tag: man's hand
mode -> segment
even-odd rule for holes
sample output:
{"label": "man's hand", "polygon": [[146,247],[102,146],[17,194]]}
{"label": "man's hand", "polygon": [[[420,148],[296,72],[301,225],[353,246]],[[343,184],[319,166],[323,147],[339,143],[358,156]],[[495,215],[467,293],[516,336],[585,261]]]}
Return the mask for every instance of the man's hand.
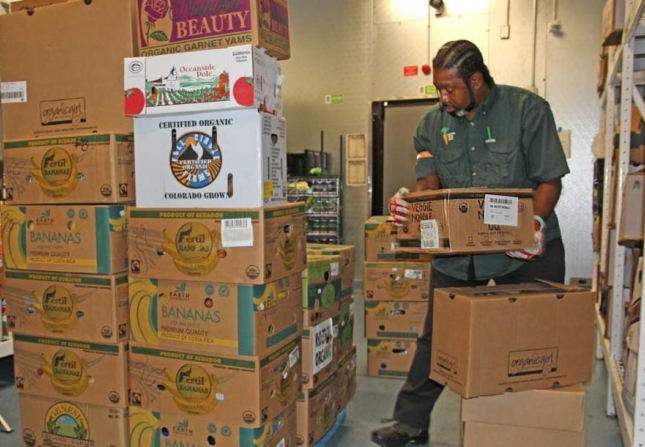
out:
{"label": "man's hand", "polygon": [[389,203],[389,212],[391,216],[395,219],[395,226],[403,226],[407,223],[408,219],[407,219],[409,204],[401,197],[403,197],[410,192],[406,187],[401,187],[395,195],[390,198]]}
{"label": "man's hand", "polygon": [[536,215],[534,218],[534,240],[535,246],[531,248],[526,248],[522,250],[509,251],[505,254],[512,258],[528,261],[543,254],[544,233],[546,228],[546,225],[541,217]]}

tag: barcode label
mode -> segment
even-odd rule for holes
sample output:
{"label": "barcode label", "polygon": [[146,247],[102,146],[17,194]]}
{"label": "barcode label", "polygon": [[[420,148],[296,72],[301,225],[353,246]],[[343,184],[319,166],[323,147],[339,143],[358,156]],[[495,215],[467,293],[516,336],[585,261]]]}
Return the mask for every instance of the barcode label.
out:
{"label": "barcode label", "polygon": [[439,231],[437,223],[435,219],[425,220],[420,222],[421,244],[421,249],[434,249],[439,248]]}
{"label": "barcode label", "polygon": [[27,101],[27,88],[26,81],[22,81],[20,82],[6,82],[0,83],[0,98],[1,102],[6,104],[11,103],[23,103]]}
{"label": "barcode label", "polygon": [[340,270],[338,262],[331,262],[330,265],[331,275],[332,277],[340,275],[339,274],[339,270]]}
{"label": "barcode label", "polygon": [[515,197],[492,195],[485,195],[484,210],[484,223],[488,225],[517,226],[518,224],[518,209],[519,199]]}
{"label": "barcode label", "polygon": [[423,279],[423,272],[419,270],[408,269],[404,269],[404,277],[406,278],[419,280]]}
{"label": "barcode label", "polygon": [[222,247],[226,248],[231,247],[248,247],[253,246],[254,240],[252,222],[251,218],[239,218],[237,219],[223,219],[221,222]]}
{"label": "barcode label", "polygon": [[300,355],[299,347],[297,347],[290,353],[289,358],[289,363],[291,368],[293,368],[297,363],[299,359]]}

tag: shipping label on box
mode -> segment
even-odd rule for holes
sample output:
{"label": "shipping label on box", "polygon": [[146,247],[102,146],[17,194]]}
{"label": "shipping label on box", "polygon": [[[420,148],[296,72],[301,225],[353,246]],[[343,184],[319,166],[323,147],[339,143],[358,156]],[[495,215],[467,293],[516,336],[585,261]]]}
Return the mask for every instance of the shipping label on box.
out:
{"label": "shipping label on box", "polygon": [[165,115],[242,108],[251,108],[264,111],[278,116],[282,115],[282,77],[280,65],[276,59],[266,54],[265,50],[251,45],[245,45],[232,48],[151,57],[125,58],[125,113],[130,116]]}
{"label": "shipping label on box", "polygon": [[302,328],[302,281],[300,272],[262,285],[247,285],[216,283],[205,281],[184,281],[160,279],[131,278],[129,290],[130,296],[130,317],[132,329],[132,341],[165,348],[209,353],[252,356],[263,355],[276,350],[281,345],[299,336]]}
{"label": "shipping label on box", "polygon": [[380,301],[427,301],[429,296],[432,266],[430,262],[391,261],[387,262],[368,262],[364,264],[363,286],[365,293],[366,302],[371,300]]}
{"label": "shipping label on box", "polygon": [[144,120],[135,119],[135,168],[137,183],[136,201],[138,207],[193,208],[249,208],[283,204],[287,201],[286,144],[286,120],[253,110],[234,110],[170,117],[149,117]]}
{"label": "shipping label on box", "polygon": [[397,241],[397,230],[393,220],[390,216],[373,216],[365,222],[365,260],[370,261],[405,260],[430,262],[431,256],[426,253],[412,253],[400,251],[400,247],[406,245],[406,241]]}
{"label": "shipping label on box", "polygon": [[303,389],[310,389],[325,381],[325,379],[336,372],[338,366],[337,361],[337,350],[335,344],[335,338],[333,332],[333,324],[332,319],[327,319],[315,326],[303,328],[302,335],[302,379]]}
{"label": "shipping label on box", "polygon": [[377,301],[365,301],[365,332],[366,338],[373,339],[405,339],[416,340],[422,333],[429,305],[428,301],[424,302]]}
{"label": "shipping label on box", "polygon": [[380,340],[367,338],[368,350],[367,360],[368,366],[368,376],[376,377],[402,379],[406,379],[416,352],[416,341],[410,340]]}
{"label": "shipping label on box", "polygon": [[78,402],[115,408],[122,408],[128,404],[128,343],[110,344],[102,344],[14,334],[15,381],[17,390],[21,393],[54,398],[65,398]]}
{"label": "shipping label on box", "polygon": [[351,298],[353,294],[354,287],[355,265],[355,246],[350,245],[317,244],[307,243],[307,254],[322,256],[340,256],[340,275],[342,279],[342,290],[340,299],[343,300]]}
{"label": "shipping label on box", "polygon": [[130,252],[130,276],[138,278],[160,278],[179,280],[194,280],[249,284],[264,284],[304,270],[306,265],[305,247],[306,243],[304,207],[301,203],[247,210],[208,209],[202,210],[185,210],[129,208],[128,248]]}
{"label": "shipping label on box", "polygon": [[338,316],[339,312],[339,302],[342,285],[342,279],[340,276],[340,269],[341,259],[337,256],[319,256],[309,255],[307,258],[307,268],[302,272],[303,282],[303,301],[304,323],[307,326],[314,326],[321,321]]}
{"label": "shipping label on box", "polygon": [[500,394],[509,391],[521,391],[582,383],[591,380],[594,339],[594,312],[595,292],[570,286],[542,283],[487,287],[436,289],[433,314],[433,341],[430,379],[446,385],[464,398]]}
{"label": "shipping label on box", "polygon": [[339,356],[339,359],[337,375],[337,390],[336,397],[339,411],[345,408],[354,396],[356,392],[357,355],[356,350],[356,346],[355,346],[343,356]]}
{"label": "shipping label on box", "polygon": [[129,411],[127,407],[117,408],[91,405],[65,399],[56,399],[22,394],[20,398],[20,419],[22,430],[22,446],[52,446],[61,447],[90,446],[128,446],[129,430]]}
{"label": "shipping label on box", "polygon": [[101,343],[116,343],[128,340],[128,292],[127,273],[111,276],[62,274],[45,272],[5,270],[5,278],[4,295],[7,299],[7,318],[10,329],[14,332],[33,336],[60,337],[67,339]]}
{"label": "shipping label on box", "polygon": [[467,188],[463,189],[450,189],[420,192],[407,195],[406,199],[410,204],[410,211],[407,224],[397,234],[398,239],[406,242],[407,247],[400,247],[402,251],[434,253],[433,254],[485,253],[504,252],[511,250],[523,249],[534,245],[534,216],[532,202],[532,191],[525,189],[502,189]]}
{"label": "shipping label on box", "polygon": [[[130,407],[130,443],[130,447],[195,446],[213,445],[219,447],[279,447],[296,446],[296,406],[294,402],[279,415],[270,419],[258,428],[249,428],[233,424],[214,424],[212,417],[191,415],[189,419],[184,415],[169,414],[165,412],[161,413],[138,407]],[[162,438],[166,443],[161,443]]]}
{"label": "shipping label on box", "polygon": [[335,422],[338,409],[338,404],[335,393],[336,378],[336,374],[333,374],[313,389],[305,390],[299,395],[297,402],[297,446],[311,447],[321,439],[329,430]]}
{"label": "shipping label on box", "polygon": [[279,59],[288,59],[290,55],[288,5],[288,0],[242,0],[224,3],[212,0],[195,4],[190,0],[158,1],[136,0],[136,18],[140,56],[150,56],[222,48],[247,44],[251,44],[266,48],[268,52]]}
{"label": "shipping label on box", "polygon": [[21,206],[6,205],[1,208],[4,268],[20,270],[37,270],[57,272],[112,274],[120,273],[127,270],[127,218],[124,205],[98,206],[87,205]]}
{"label": "shipping label on box", "polygon": [[91,134],[75,136],[32,140],[4,141],[4,176],[6,187],[6,203],[15,205],[51,203],[71,204],[73,203],[86,204],[134,202],[134,156],[132,135],[110,134]]}
{"label": "shipping label on box", "polygon": [[300,355],[300,338],[263,357],[216,356],[205,354],[154,349],[144,345],[132,344],[130,372],[131,405],[164,414],[191,416],[206,416],[221,423],[253,428],[261,427],[270,419],[277,416],[294,403],[298,396],[301,370]]}

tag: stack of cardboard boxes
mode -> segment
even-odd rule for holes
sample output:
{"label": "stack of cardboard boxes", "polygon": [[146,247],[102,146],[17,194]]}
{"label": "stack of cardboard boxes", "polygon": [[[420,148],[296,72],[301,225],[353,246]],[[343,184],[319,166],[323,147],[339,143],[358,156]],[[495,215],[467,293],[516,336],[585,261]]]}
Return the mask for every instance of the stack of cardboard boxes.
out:
{"label": "stack of cardboard boxes", "polygon": [[0,17],[1,91],[3,108],[6,203],[2,212],[8,322],[15,335],[15,379],[19,394],[24,445],[68,445],[68,438],[105,445],[128,445],[128,408],[127,241],[125,204],[134,200],[131,121],[124,117],[118,99],[122,95],[119,80],[123,58],[133,55],[130,5],[127,0],[62,3]]}

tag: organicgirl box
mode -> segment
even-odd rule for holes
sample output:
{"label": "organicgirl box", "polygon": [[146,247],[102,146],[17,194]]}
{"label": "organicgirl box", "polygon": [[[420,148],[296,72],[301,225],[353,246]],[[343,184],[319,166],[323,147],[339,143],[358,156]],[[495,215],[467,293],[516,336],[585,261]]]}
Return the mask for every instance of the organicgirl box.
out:
{"label": "organicgirl box", "polygon": [[104,344],[14,334],[15,381],[17,390],[21,393],[54,398],[65,398],[73,401],[116,408],[122,408],[128,404],[128,343]]}
{"label": "organicgirl box", "polygon": [[185,210],[129,208],[128,245],[130,256],[130,275],[134,278],[157,278],[162,277],[166,279],[211,281],[240,284],[263,284],[304,270],[306,265],[305,247],[306,243],[304,204],[289,204],[281,206],[244,210],[219,209]]}
{"label": "organicgirl box", "polygon": [[1,209],[3,250],[4,267],[10,269],[73,273],[114,274],[127,271],[127,218],[124,205],[60,205],[48,206],[40,205],[18,206],[4,205]]}
{"label": "organicgirl box", "polygon": [[4,178],[6,186],[6,203],[21,205],[27,204],[58,203],[67,204],[118,203],[134,201],[134,163],[133,136],[129,134],[94,134],[31,140],[4,141]]}
{"label": "organicgirl box", "polygon": [[66,339],[100,343],[116,343],[128,340],[128,291],[127,272],[112,276],[100,275],[83,275],[77,274],[11,270],[5,270],[4,296],[6,300],[6,314],[9,328],[14,332],[33,336],[52,337],[62,337]]}
{"label": "organicgirl box", "polygon": [[288,0],[244,0],[224,2],[217,0],[206,0],[198,2],[191,0],[174,0],[170,2],[163,0],[134,0],[137,7],[136,16],[139,53],[143,56],[155,56],[167,54],[229,47],[238,45],[251,44],[266,48],[268,52],[279,59],[288,59],[290,55],[288,10]]}
{"label": "organicgirl box", "polygon": [[251,108],[282,116],[282,77],[280,63],[274,58],[266,54],[264,49],[250,45],[244,45],[231,48],[157,56],[125,59],[125,113],[133,117],[149,115],[170,114],[241,108]]}
{"label": "organicgirl box", "polygon": [[196,416],[209,418],[223,424],[252,428],[260,427],[272,418],[276,417],[295,402],[298,396],[301,370],[300,359],[300,339],[297,338],[271,354],[259,357],[221,356],[188,352],[161,350],[136,344],[132,345],[130,373],[131,405],[163,414],[181,415],[185,418]]}
{"label": "organicgirl box", "polygon": [[299,336],[302,326],[302,283],[300,272],[262,285],[252,285],[159,279],[130,278],[130,303],[131,337],[132,341],[163,348],[233,355],[261,355],[274,351],[281,345]]}
{"label": "organicgirl box", "polygon": [[173,116],[169,117],[155,116],[135,120],[135,166],[137,190],[136,196],[137,206],[149,208],[159,207],[172,208],[250,208],[287,203],[286,140],[286,120],[275,116],[248,109]]}

